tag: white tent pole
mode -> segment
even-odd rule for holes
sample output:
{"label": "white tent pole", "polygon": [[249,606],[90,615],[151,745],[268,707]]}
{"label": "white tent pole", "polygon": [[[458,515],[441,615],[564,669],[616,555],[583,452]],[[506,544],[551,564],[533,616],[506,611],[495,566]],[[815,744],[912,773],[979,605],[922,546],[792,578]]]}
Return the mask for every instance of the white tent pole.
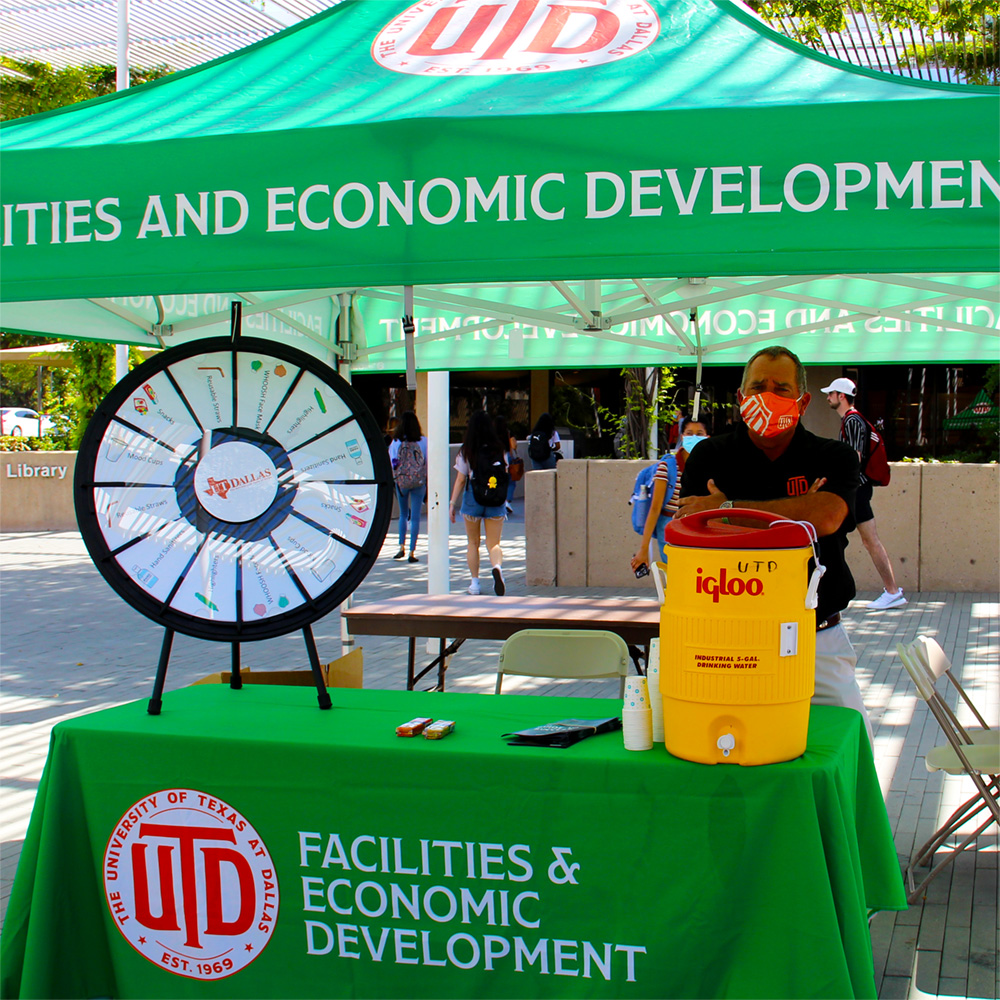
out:
{"label": "white tent pole", "polygon": [[[413,324],[414,315],[413,296],[413,285],[406,285],[404,289],[404,322],[403,320],[406,366],[406,385],[408,390],[414,391],[417,387],[415,364],[415,349],[414,344],[415,334]],[[407,318],[409,322],[409,328],[407,328]]]}
{"label": "white tent pole", "polygon": [[[116,91],[122,91],[128,89],[130,84],[129,73],[129,0],[117,0],[116,67]],[[115,376],[116,382],[121,380],[128,372],[128,346],[123,344],[115,344]]]}
{"label": "white tent pole", "polygon": [[645,375],[646,390],[652,404],[652,407],[648,432],[647,457],[651,459],[659,457],[658,446],[658,383],[657,377],[658,369],[654,367],[646,367]]}
{"label": "white tent pole", "polygon": [[342,353],[338,356],[332,348],[328,348],[328,363],[337,367],[337,371],[350,383],[352,377],[352,362],[356,353],[349,347],[344,351],[344,344],[353,343],[353,336],[350,313],[351,305],[351,298],[349,294],[341,293],[338,297],[339,313],[335,321],[337,346],[341,348]]}
{"label": "white tent pole", "polygon": [[427,426],[425,430],[428,441],[428,487],[427,500],[428,522],[428,594],[447,594],[450,589],[449,558],[449,536],[450,526],[449,505],[450,497],[449,438],[450,416],[450,380],[448,371],[429,371],[427,375]]}
{"label": "white tent pole", "polygon": [[699,420],[702,384],[703,350],[700,331],[697,306],[691,310],[690,316],[695,334],[697,357],[696,366],[695,389],[691,419]]}
{"label": "white tent pole", "polygon": [[[339,346],[349,345],[353,338],[350,323],[350,295],[341,293],[338,297],[339,313],[335,323],[335,336]],[[342,656],[351,651],[355,641],[349,630],[345,612],[353,606],[353,592],[340,604],[340,616]],[[328,363],[335,365],[338,372],[346,381],[351,382],[351,361],[354,353],[348,347],[339,358],[328,349]]]}

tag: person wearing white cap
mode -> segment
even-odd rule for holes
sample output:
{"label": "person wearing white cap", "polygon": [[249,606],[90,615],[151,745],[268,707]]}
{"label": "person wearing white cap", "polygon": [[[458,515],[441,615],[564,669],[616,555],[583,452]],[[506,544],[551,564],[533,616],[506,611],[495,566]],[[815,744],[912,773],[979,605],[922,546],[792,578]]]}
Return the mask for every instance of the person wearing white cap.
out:
{"label": "person wearing white cap", "polygon": [[851,446],[858,453],[861,466],[861,484],[855,496],[855,517],[858,533],[884,585],[882,595],[866,605],[869,610],[883,610],[907,604],[902,589],[897,586],[892,565],[885,548],[879,538],[872,506],[873,481],[865,474],[873,448],[871,426],[853,405],[858,392],[856,385],[850,378],[838,377],[820,391],[827,393],[827,402],[842,418],[840,439]]}

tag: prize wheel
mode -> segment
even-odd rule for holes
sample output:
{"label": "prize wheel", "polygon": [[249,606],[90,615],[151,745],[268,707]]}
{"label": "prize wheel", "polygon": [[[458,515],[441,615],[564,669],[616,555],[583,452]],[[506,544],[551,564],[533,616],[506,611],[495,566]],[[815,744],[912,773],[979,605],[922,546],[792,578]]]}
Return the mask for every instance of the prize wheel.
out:
{"label": "prize wheel", "polygon": [[394,489],[391,468],[382,435],[368,409],[350,385],[326,365],[296,349],[254,338],[213,338],[170,348],[132,371],[114,387],[90,421],[78,453],[74,489],[77,520],[90,555],[109,584],[132,606],[162,626],[206,640],[245,641],[269,638],[310,625],[343,602],[364,579],[378,555],[388,527]]}

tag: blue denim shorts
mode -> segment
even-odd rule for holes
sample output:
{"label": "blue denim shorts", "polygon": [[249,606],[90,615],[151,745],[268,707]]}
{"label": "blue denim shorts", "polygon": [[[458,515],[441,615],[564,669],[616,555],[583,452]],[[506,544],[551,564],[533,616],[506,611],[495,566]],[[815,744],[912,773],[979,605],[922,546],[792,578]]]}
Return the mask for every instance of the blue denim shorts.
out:
{"label": "blue denim shorts", "polygon": [[501,505],[485,507],[476,501],[470,487],[464,490],[460,511],[463,516],[471,518],[482,518],[493,519],[504,518],[506,514],[505,505]]}

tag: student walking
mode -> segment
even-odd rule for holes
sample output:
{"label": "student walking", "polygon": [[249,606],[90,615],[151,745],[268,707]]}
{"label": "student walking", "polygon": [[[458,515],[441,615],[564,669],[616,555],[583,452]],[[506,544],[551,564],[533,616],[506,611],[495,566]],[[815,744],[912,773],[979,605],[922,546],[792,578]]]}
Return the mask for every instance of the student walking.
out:
{"label": "student walking", "polygon": [[838,377],[820,391],[827,393],[828,405],[842,417],[840,440],[848,444],[858,453],[861,469],[861,483],[855,495],[855,520],[858,533],[884,585],[883,594],[865,606],[870,610],[883,610],[907,604],[902,589],[897,586],[891,561],[877,533],[875,517],[871,504],[875,482],[871,476],[879,474],[871,467],[871,458],[881,449],[881,467],[888,483],[888,467],[885,461],[884,446],[876,432],[854,406],[857,390],[856,384],[850,378]]}
{"label": "student walking", "polygon": [[504,448],[504,460],[507,467],[509,479],[505,503],[505,509],[508,516],[513,513],[512,501],[516,488],[517,482],[511,468],[512,462],[520,462],[523,470],[523,462],[520,458],[517,451],[517,441],[510,433],[506,419],[498,414],[494,419],[494,425],[499,439]]}
{"label": "student walking", "polygon": [[419,532],[421,508],[426,494],[427,474],[427,439],[422,433],[418,418],[413,411],[405,411],[396,429],[395,436],[389,446],[389,456],[392,466],[399,508],[399,549],[393,558],[398,560],[404,558],[407,527],[409,523],[410,541],[409,563],[418,562],[415,550]]}
{"label": "student walking", "polygon": [[545,412],[539,418],[528,439],[528,455],[532,462],[533,470],[546,470],[555,468],[558,460],[562,457],[560,439],[555,427],[554,420],[550,414]]}
{"label": "student walking", "polygon": [[467,562],[471,578],[468,593],[475,595],[482,593],[479,578],[481,533],[483,521],[495,595],[502,596],[506,593],[502,569],[502,553],[500,545],[508,481],[503,444],[498,437],[492,419],[482,410],[472,413],[455,464],[457,474],[450,505],[450,519],[454,524],[458,510],[462,514],[467,537]]}
{"label": "student walking", "polygon": [[[664,559],[662,526],[677,513],[680,496],[680,475],[683,471],[688,455],[695,446],[708,437],[707,427],[702,421],[690,420],[685,425],[675,457],[677,471],[673,477],[674,485],[669,497],[667,493],[671,478],[669,462],[665,457],[658,464],[653,480],[650,508],[645,524],[641,543],[631,561],[631,567],[635,572],[641,565],[649,565],[649,558]],[[650,542],[656,538],[656,547],[653,551]]]}

